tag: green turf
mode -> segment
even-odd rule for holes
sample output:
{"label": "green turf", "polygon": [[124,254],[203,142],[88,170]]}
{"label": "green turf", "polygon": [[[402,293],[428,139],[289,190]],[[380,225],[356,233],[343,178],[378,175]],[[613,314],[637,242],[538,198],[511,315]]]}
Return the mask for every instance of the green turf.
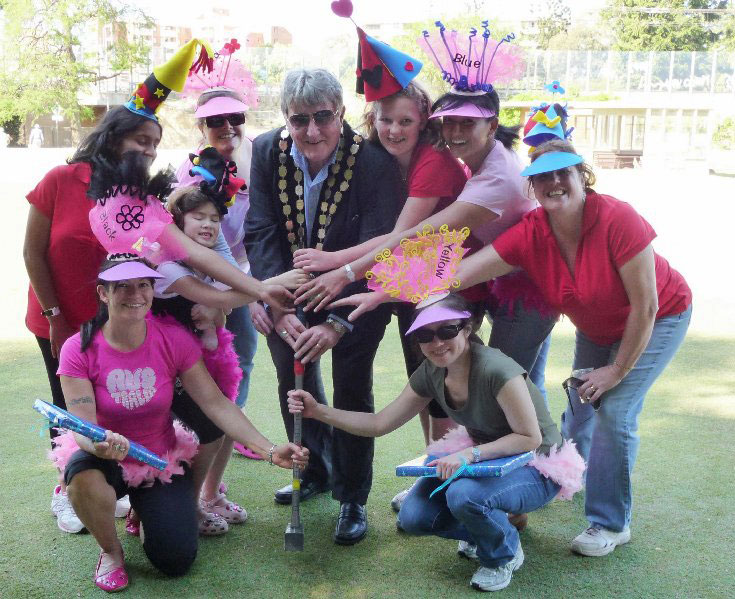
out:
{"label": "green turf", "polygon": [[[634,478],[635,506],[632,543],[603,558],[583,558],[570,554],[569,541],[585,527],[581,495],[571,503],[556,502],[531,516],[529,527],[522,535],[526,561],[502,596],[544,598],[608,597],[715,598],[735,597],[735,517],[730,513],[735,502],[733,449],[735,422],[735,341],[692,337],[686,341],[675,361],[649,394],[641,422],[641,450]],[[324,494],[304,505],[305,552],[285,554],[282,541],[290,510],[273,504],[272,491],[289,481],[289,472],[235,456],[226,475],[231,497],[249,509],[250,521],[220,538],[202,540],[197,561],[188,576],[173,580],[160,575],[148,564],[138,540],[125,535],[119,526],[132,584],[125,597],[348,597],[478,597],[468,584],[475,565],[456,556],[456,542],[433,538],[413,538],[397,533],[388,501],[407,481],[393,476],[394,465],[417,455],[423,447],[417,421],[377,441],[373,490],[368,503],[369,531],[367,538],[355,547],[338,547],[330,540],[339,505]],[[103,596],[90,582],[98,551],[91,535],[68,535],[58,531],[49,509],[54,471],[43,457],[48,438],[39,436],[40,419],[30,407],[35,397],[48,398],[49,392],[38,349],[32,342],[4,343],[0,355],[0,545],[0,598]],[[283,439],[283,428],[275,395],[274,373],[265,346],[261,341],[248,411],[255,424],[274,440]],[[390,329],[380,350],[375,371],[376,405],[382,407],[401,389],[405,379],[396,330]],[[560,382],[569,374],[573,337],[555,332],[547,376],[553,415],[558,418],[564,403]]]}

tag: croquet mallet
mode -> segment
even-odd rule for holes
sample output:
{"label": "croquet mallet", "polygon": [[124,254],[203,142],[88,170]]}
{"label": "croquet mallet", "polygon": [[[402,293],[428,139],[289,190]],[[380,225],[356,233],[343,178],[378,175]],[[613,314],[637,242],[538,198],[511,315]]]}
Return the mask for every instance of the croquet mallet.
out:
{"label": "croquet mallet", "polygon": [[[300,497],[301,471],[294,462],[293,471],[291,513],[291,519],[286,529],[284,539],[284,545],[285,551],[303,551],[304,547],[304,531],[300,516]],[[301,446],[302,440],[302,414],[299,412],[294,414],[294,428],[293,441],[296,445]],[[304,366],[300,361],[295,359],[294,363],[295,389],[299,390],[303,389],[304,375]]]}

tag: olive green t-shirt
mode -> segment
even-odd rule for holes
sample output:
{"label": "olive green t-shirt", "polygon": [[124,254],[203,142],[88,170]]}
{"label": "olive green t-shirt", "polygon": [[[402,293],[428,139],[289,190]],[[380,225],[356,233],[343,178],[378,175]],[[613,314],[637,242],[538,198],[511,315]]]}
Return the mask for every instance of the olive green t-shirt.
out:
{"label": "olive green t-shirt", "polygon": [[562,438],[556,425],[551,417],[542,395],[536,386],[528,379],[526,371],[513,360],[497,349],[472,342],[470,346],[471,350],[471,360],[469,376],[468,401],[459,409],[455,409],[451,399],[447,395],[444,382],[446,374],[445,368],[435,366],[430,360],[426,359],[411,377],[409,383],[414,392],[422,397],[433,398],[438,402],[452,420],[465,426],[472,440],[478,445],[494,441],[513,432],[497,399],[498,393],[509,380],[519,375],[524,377],[534,406],[542,437],[542,443],[538,449],[539,453],[548,454],[552,445],[561,446]]}

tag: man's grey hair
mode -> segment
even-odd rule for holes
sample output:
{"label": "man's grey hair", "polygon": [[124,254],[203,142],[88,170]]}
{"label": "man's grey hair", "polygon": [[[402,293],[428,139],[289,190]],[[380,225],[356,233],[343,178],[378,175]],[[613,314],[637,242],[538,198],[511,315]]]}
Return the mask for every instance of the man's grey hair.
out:
{"label": "man's grey hair", "polygon": [[343,103],[342,86],[333,74],[324,69],[316,68],[312,69],[298,69],[287,72],[281,91],[281,109],[284,116],[288,116],[288,110],[292,105],[299,104],[313,106],[323,102],[330,103],[336,111],[341,108]]}

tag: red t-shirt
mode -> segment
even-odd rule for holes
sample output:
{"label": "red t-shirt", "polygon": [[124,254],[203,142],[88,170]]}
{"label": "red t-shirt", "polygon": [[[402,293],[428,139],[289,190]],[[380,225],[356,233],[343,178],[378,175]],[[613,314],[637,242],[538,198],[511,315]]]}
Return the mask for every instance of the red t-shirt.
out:
{"label": "red t-shirt", "polygon": [[428,144],[420,144],[414,152],[407,173],[407,184],[408,190],[407,197],[426,198],[439,197],[440,199],[433,213],[439,212],[456,199],[466,184],[467,176],[461,165],[451,154],[447,148],[439,150]]}
{"label": "red t-shirt", "polygon": [[[106,253],[91,231],[88,214],[94,203],[86,195],[91,175],[91,167],[87,162],[56,167],[47,173],[35,188],[27,196],[27,200],[51,221],[49,240],[46,258],[61,310],[69,324],[75,328],[93,317],[97,311],[96,282],[99,269]],[[49,322],[40,312],[42,308],[29,285],[26,325],[33,334],[43,338],[49,338]]]}
{"label": "red t-shirt", "polygon": [[[609,345],[621,339],[630,309],[629,301],[618,270],[650,244],[657,235],[650,224],[628,204],[609,196],[589,192],[584,207],[582,233],[575,260],[575,277],[571,275],[554,237],[545,211],[541,207],[528,213],[521,221],[496,239],[492,245],[503,260],[512,265],[522,267],[541,290],[548,303],[557,310],[567,315],[576,326],[595,343]],[[672,268],[664,258],[655,253],[655,268],[659,307],[657,318],[680,313],[691,304],[691,292],[682,275]]]}

